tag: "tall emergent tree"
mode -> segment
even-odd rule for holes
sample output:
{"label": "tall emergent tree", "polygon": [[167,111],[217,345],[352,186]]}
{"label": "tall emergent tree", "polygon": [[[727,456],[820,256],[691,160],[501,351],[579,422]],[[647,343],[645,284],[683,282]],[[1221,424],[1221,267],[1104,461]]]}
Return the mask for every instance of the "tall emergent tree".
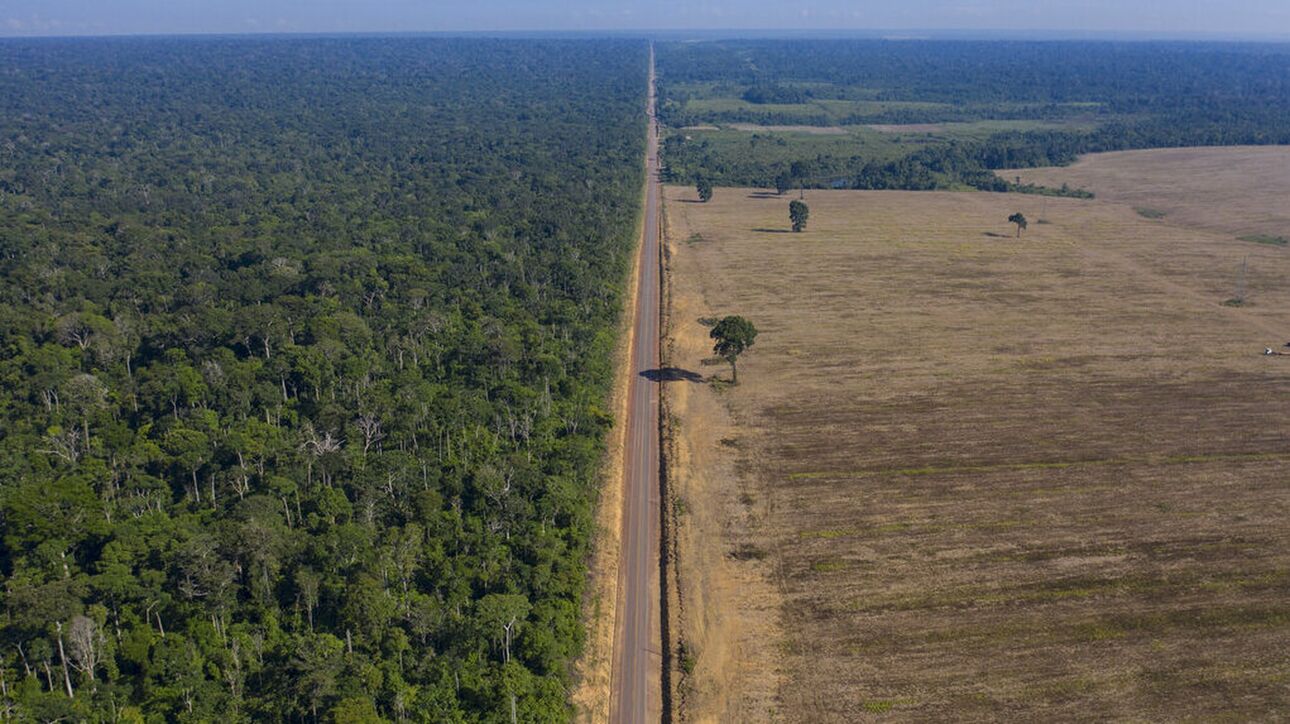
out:
{"label": "tall emergent tree", "polygon": [[1020,211],[1012,215],[1008,218],[1008,222],[1017,226],[1017,238],[1021,238],[1022,231],[1028,227],[1028,222],[1025,216]]}
{"label": "tall emergent tree", "polygon": [[798,200],[793,200],[789,206],[789,214],[792,225],[793,232],[800,232],[805,229],[809,216],[809,208],[805,202]]}
{"label": "tall emergent tree", "polygon": [[737,357],[754,344],[758,331],[752,323],[742,316],[725,316],[713,328],[710,333],[710,337],[716,341],[713,348],[715,353],[730,363],[732,368],[732,381],[737,383]]}
{"label": "tall emergent tree", "polygon": [[713,188],[711,182],[706,179],[701,178],[696,181],[696,188],[700,201],[706,203],[712,198],[713,192]]}

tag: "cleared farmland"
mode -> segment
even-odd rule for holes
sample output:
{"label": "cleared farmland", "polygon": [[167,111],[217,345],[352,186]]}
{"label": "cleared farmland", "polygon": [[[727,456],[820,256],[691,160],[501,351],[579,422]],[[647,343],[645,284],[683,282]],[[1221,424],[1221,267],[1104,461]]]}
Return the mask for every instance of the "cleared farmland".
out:
{"label": "cleared farmland", "polygon": [[[670,280],[669,409],[674,435],[671,471],[679,575],[677,691],[683,720],[847,721],[878,716],[911,719],[1267,718],[1290,708],[1290,431],[1290,358],[1260,354],[1290,336],[1290,256],[1279,247],[1235,242],[1231,235],[1151,220],[1118,203],[986,194],[808,191],[812,219],[806,234],[786,234],[788,197],[723,187],[709,204],[693,203],[692,188],[667,191]],[[730,373],[713,364],[705,321],[735,312],[754,320],[762,335],[741,364],[737,388],[694,381]],[[1019,241],[1005,219],[1020,209],[1032,222]],[[1245,306],[1223,305],[1240,291]]]}
{"label": "cleared farmland", "polygon": [[1068,167],[1000,171],[1005,178],[1022,177],[1023,181],[1056,187],[1065,184],[1094,191],[1101,200],[1131,205],[1147,216],[1161,218],[1174,223],[1240,236],[1290,237],[1290,206],[1285,202],[1290,192],[1290,147],[1275,146],[1160,149],[1093,154]]}

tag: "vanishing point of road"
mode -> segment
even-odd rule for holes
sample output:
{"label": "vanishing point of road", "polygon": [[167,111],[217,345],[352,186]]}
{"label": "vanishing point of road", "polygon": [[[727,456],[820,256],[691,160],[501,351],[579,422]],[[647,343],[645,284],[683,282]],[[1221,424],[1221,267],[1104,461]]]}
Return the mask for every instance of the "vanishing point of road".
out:
{"label": "vanishing point of road", "polygon": [[659,367],[660,313],[660,267],[658,129],[656,117],[654,51],[650,49],[645,203],[640,254],[630,357],[631,370],[624,453],[624,488],[617,612],[614,638],[610,720],[616,724],[637,724],[661,720],[661,633],[659,580],[660,512],[659,383],[642,374]]}

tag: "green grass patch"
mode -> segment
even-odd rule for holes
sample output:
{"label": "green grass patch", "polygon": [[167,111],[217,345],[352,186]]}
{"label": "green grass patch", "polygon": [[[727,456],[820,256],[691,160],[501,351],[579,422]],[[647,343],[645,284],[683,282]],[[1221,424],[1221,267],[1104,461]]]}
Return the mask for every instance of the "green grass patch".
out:
{"label": "green grass patch", "polygon": [[867,700],[862,705],[865,711],[869,713],[878,714],[890,712],[895,705],[895,702],[890,700]]}
{"label": "green grass patch", "polygon": [[687,643],[683,641],[678,648],[678,653],[679,667],[682,673],[687,676],[693,674],[697,664],[697,655]]}
{"label": "green grass patch", "polygon": [[873,529],[876,534],[887,534],[899,532],[902,532],[911,528],[911,524],[903,522],[897,522],[880,525]]}
{"label": "green grass patch", "polygon": [[817,561],[811,564],[812,571],[822,573],[835,572],[847,569],[847,562],[835,559],[831,560]]}
{"label": "green grass patch", "polygon": [[799,531],[798,538],[802,540],[820,539],[829,540],[854,535],[858,532],[854,529],[822,529],[824,530],[804,531]]}
{"label": "green grass patch", "polygon": [[1166,212],[1160,210],[1147,207],[1135,207],[1135,211],[1142,217],[1150,219],[1161,219],[1167,216]]}
{"label": "green grass patch", "polygon": [[1256,234],[1242,236],[1237,238],[1242,241],[1277,246],[1285,246],[1290,243],[1290,240],[1283,236],[1275,236],[1263,234]]}

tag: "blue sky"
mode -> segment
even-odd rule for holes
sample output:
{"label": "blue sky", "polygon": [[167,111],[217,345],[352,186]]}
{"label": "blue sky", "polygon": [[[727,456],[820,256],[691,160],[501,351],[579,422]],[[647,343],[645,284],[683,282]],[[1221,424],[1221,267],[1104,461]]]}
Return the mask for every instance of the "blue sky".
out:
{"label": "blue sky", "polygon": [[338,32],[653,29],[887,29],[1020,30],[1246,35],[1290,37],[1290,0],[545,0],[0,0],[0,35],[63,35],[160,33]]}

